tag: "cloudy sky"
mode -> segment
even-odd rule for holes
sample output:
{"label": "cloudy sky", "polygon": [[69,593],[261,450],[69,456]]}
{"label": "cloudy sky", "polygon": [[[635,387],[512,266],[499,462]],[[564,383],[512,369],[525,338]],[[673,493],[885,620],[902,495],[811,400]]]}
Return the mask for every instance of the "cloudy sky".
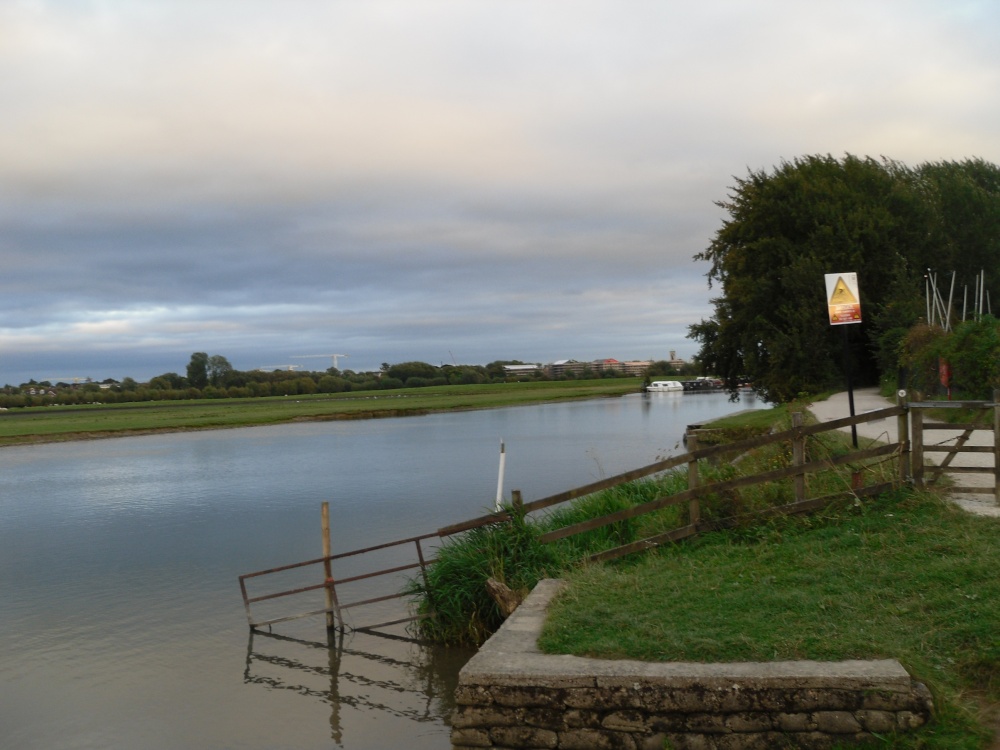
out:
{"label": "cloudy sky", "polygon": [[886,156],[911,164],[976,156],[1000,163],[1000,6],[990,0],[887,1],[459,0],[0,0],[0,384],[76,377],[145,379],[168,371],[183,373],[192,351],[225,355],[237,369],[293,364],[324,370],[331,361],[297,356],[340,353],[340,366],[363,371],[399,361],[485,363],[499,358],[546,362],[561,359],[690,357],[697,351],[686,327],[711,314],[704,264],[693,261],[722,223],[719,201],[737,176],[807,154]]}

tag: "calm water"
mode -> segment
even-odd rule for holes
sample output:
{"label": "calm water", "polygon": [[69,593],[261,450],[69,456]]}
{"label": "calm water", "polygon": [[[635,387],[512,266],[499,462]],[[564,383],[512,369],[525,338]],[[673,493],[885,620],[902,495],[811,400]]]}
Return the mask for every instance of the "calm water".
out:
{"label": "calm water", "polygon": [[321,618],[275,626],[273,634],[249,635],[237,582],[239,574],[320,556],[319,504],[330,501],[334,552],[351,549],[429,531],[488,511],[496,491],[499,441],[507,443],[505,490],[522,489],[526,501],[640,466],[677,451],[685,425],[764,405],[754,399],[732,404],[721,394],[667,394],[358,422],[331,422],[0,449],[0,749],[103,748],[405,748],[443,750],[449,746],[446,722],[457,671],[470,654],[424,648],[404,640],[352,633],[328,643]]}

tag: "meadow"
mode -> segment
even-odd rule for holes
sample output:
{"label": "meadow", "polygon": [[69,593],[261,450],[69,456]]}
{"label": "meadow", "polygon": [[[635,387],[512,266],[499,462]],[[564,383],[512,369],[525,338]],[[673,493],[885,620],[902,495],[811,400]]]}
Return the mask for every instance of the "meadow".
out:
{"label": "meadow", "polygon": [[63,406],[31,407],[0,412],[0,446],[194,430],[233,428],[304,421],[372,418],[416,415],[439,411],[495,408],[563,400],[613,397],[639,391],[642,385],[640,378],[523,382],[476,385],[460,385],[322,394],[235,399],[213,399]]}

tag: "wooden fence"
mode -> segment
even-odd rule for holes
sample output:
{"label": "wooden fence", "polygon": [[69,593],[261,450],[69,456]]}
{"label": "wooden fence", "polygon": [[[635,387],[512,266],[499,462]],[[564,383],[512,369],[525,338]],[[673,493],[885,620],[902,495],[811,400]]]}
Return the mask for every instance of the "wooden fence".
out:
{"label": "wooden fence", "polygon": [[[915,401],[908,404],[901,400],[894,406],[815,425],[803,425],[802,414],[794,414],[791,429],[723,445],[698,447],[697,432],[688,434],[688,452],[605,479],[527,503],[520,503],[520,492],[513,493],[517,511],[529,515],[628,482],[686,466],[688,489],[598,518],[547,531],[541,538],[544,543],[552,542],[677,505],[687,505],[687,523],[672,530],[593,555],[592,561],[608,560],[746,521],[747,516],[709,521],[701,519],[701,503],[706,496],[788,479],[792,479],[793,502],[753,514],[759,518],[810,512],[841,498],[873,496],[911,480],[922,486],[925,478],[924,454],[941,449],[951,457],[961,451],[984,452],[978,447],[962,445],[944,448],[924,444],[925,431],[936,429],[957,429],[969,432],[980,427],[979,423],[957,425],[922,421],[923,411],[941,403]],[[257,628],[312,615],[327,614],[329,626],[347,630],[342,613],[346,610],[405,597],[401,592],[347,602],[337,591],[346,584],[419,569],[421,576],[435,560],[428,557],[422,544],[491,524],[511,520],[508,511],[499,511],[448,526],[430,533],[393,542],[242,575],[239,580],[250,628]],[[897,440],[885,444],[879,443],[842,455],[808,461],[805,441],[813,435],[894,417],[897,421]],[[698,467],[699,461],[714,461],[780,442],[791,445],[791,465],[748,476],[703,484]],[[814,497],[808,497],[809,475],[837,467],[880,458],[897,460],[897,468],[891,480],[865,485],[861,472],[855,473],[850,487],[840,492]],[[335,580],[328,570],[331,561],[413,544],[414,555],[409,562]],[[283,571],[319,565],[326,566],[322,582],[257,596],[248,596],[247,581]],[[323,589],[327,594],[326,606],[293,615],[255,619],[250,604]],[[1000,404],[979,402],[948,402],[948,408],[973,408],[993,413],[993,432],[1000,437]],[[990,447],[994,455],[993,467],[994,487],[990,489],[1000,501],[1000,448]],[[405,617],[352,628],[370,631],[416,619]],[[912,457],[908,414],[914,414],[914,433]],[[932,481],[939,477],[938,467],[932,467]]]}

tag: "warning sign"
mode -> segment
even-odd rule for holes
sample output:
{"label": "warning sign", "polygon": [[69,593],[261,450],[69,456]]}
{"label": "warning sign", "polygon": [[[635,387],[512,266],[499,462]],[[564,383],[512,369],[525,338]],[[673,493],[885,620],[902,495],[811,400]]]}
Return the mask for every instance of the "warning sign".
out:
{"label": "warning sign", "polygon": [[830,324],[835,325],[861,323],[861,306],[856,273],[841,273],[839,274],[826,274],[825,278]]}

